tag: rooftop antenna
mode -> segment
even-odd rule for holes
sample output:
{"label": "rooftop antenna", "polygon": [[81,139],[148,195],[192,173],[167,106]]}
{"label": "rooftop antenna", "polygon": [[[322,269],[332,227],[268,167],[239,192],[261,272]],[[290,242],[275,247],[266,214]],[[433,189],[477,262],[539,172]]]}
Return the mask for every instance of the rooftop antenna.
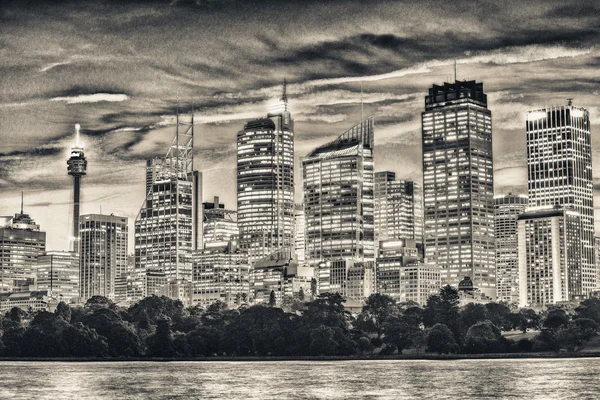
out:
{"label": "rooftop antenna", "polygon": [[21,212],[19,213],[23,214],[23,205],[24,201],[23,200],[24,196],[23,192],[24,193],[22,190],[21,197]]}
{"label": "rooftop antenna", "polygon": [[284,77],[283,86],[282,98],[281,99],[282,101],[287,102],[287,82],[286,77]]}
{"label": "rooftop antenna", "polygon": [[454,63],[454,79],[456,83],[457,80],[457,61],[455,58]]}
{"label": "rooftop antenna", "polygon": [[567,98],[567,104],[568,106],[572,106],[573,98]]}

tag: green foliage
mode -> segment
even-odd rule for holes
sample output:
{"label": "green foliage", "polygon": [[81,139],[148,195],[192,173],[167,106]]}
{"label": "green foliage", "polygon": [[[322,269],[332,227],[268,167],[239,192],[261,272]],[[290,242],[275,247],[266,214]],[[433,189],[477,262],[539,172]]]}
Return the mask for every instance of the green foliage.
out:
{"label": "green foliage", "polygon": [[502,337],[501,332],[491,321],[488,320],[482,321],[476,323],[469,328],[465,337],[465,342],[464,351],[468,353],[488,353],[499,352],[501,348]]}
{"label": "green foliage", "polygon": [[363,354],[366,352],[372,352],[373,350],[373,346],[368,338],[363,336],[364,337],[359,338],[359,339],[357,343],[360,353]]}
{"label": "green foliage", "polygon": [[427,337],[427,350],[430,352],[435,352],[441,354],[455,353],[459,351],[459,347],[455,340],[454,335],[450,329],[446,325],[438,323],[429,329]]}
{"label": "green foliage", "polygon": [[566,327],[569,322],[569,317],[564,310],[556,309],[549,312],[543,323],[544,328],[551,330],[556,330],[562,327]]}
{"label": "green foliage", "polygon": [[583,318],[590,319],[594,321],[598,324],[600,324],[600,299],[596,298],[591,298],[583,301],[580,306],[575,309],[576,314],[576,318]]}
{"label": "green foliage", "polygon": [[392,298],[384,294],[374,293],[369,296],[366,300],[361,313],[357,319],[356,324],[359,328],[366,332],[372,333],[376,333],[377,337],[381,337],[384,326],[389,319],[396,318],[399,314],[399,310]]}

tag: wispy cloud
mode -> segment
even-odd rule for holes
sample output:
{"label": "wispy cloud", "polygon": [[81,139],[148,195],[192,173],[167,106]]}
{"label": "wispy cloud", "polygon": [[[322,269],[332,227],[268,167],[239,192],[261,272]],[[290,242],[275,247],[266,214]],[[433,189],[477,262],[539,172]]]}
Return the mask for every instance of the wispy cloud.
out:
{"label": "wispy cloud", "polygon": [[128,100],[130,97],[124,94],[98,93],[89,94],[73,96],[57,97],[50,99],[50,101],[65,102],[68,104],[93,103],[104,102],[120,102]]}

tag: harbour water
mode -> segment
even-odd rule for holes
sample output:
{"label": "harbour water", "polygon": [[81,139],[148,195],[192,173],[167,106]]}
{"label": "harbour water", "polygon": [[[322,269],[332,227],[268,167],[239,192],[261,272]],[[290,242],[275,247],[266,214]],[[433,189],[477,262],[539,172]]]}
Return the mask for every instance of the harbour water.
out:
{"label": "harbour water", "polygon": [[422,361],[416,360],[349,361],[229,362],[0,362],[0,399],[229,399],[361,399],[520,399],[600,399],[600,358],[580,358],[575,359],[519,359]]}

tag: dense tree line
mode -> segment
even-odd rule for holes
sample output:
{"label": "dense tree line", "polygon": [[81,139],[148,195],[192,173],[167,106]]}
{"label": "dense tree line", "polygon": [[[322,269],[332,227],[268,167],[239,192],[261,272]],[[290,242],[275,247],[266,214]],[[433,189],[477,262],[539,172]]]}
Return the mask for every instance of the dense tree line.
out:
{"label": "dense tree line", "polygon": [[[26,312],[16,307],[0,319],[0,356],[11,357],[147,357],[278,356],[320,356],[370,354],[391,355],[409,349],[415,353],[488,353],[577,350],[598,333],[600,321],[600,299],[587,299],[575,310],[564,310],[557,307],[540,315],[531,309],[512,310],[503,303],[470,304],[460,309],[458,292],[447,285],[435,296],[431,296],[424,308],[412,303],[397,304],[387,295],[373,294],[367,299],[360,314],[354,316],[344,308],[344,298],[338,294],[324,294],[311,301],[287,299],[281,308],[259,305],[229,309],[220,301],[204,309],[197,307],[186,308],[180,301],[154,296],[146,298],[128,308],[120,308],[104,297],[93,297],[82,307],[72,308],[61,302],[55,312]],[[533,340],[525,339],[516,342],[503,336],[501,332],[515,330],[525,332],[529,329],[540,332]]]}

